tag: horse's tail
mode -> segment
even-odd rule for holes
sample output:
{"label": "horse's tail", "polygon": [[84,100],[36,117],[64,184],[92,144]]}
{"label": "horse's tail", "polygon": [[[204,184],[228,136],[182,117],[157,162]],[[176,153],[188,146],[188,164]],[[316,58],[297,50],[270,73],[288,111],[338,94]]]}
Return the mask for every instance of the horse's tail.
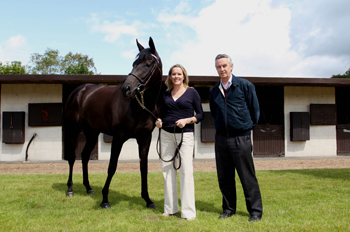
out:
{"label": "horse's tail", "polygon": [[69,124],[65,122],[64,125],[63,133],[64,141],[64,160],[70,161],[71,160],[75,160],[75,150],[77,141],[77,137],[78,133],[76,133],[76,130],[72,130],[73,127],[74,129],[74,125]]}
{"label": "horse's tail", "polygon": [[79,92],[80,87],[79,87],[73,91],[67,100],[65,107],[63,125],[63,132],[64,150],[63,148],[64,155],[64,159],[70,161],[74,161],[75,159],[75,150],[77,142],[77,139],[81,129],[80,130],[79,119],[79,108],[78,101],[77,97],[79,96],[78,92]]}

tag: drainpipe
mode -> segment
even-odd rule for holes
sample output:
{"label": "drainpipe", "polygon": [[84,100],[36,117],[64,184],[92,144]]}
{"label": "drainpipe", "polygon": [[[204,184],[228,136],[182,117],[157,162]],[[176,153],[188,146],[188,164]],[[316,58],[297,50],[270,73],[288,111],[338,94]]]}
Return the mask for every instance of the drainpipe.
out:
{"label": "drainpipe", "polygon": [[33,140],[37,135],[38,134],[34,133],[28,144],[26,149],[26,153],[25,162],[27,162],[28,158],[28,150],[30,145]]}

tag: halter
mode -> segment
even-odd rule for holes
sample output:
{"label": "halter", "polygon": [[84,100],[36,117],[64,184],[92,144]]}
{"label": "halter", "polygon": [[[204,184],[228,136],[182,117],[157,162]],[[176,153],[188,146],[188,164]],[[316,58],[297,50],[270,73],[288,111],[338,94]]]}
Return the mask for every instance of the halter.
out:
{"label": "halter", "polygon": [[[137,74],[130,73],[128,74],[133,76],[140,82],[141,86],[146,86],[153,75],[154,72],[156,67],[157,67],[161,76],[161,69],[159,66],[159,59],[153,54],[151,54],[152,56],[156,61],[150,72],[147,74],[146,75],[143,79],[146,79],[146,81],[143,80],[136,75]],[[135,97],[141,108],[147,111],[156,119],[158,118],[151,112],[151,111],[146,108],[144,101],[144,90],[140,90],[140,85],[137,89],[141,97],[141,102],[139,99],[136,93],[135,96]]]}
{"label": "halter", "polygon": [[142,86],[146,86],[151,78],[156,68],[157,67],[160,72],[159,61],[159,59],[153,54],[151,54],[152,56],[156,61],[153,66],[150,72],[143,78],[142,79],[132,72],[127,75],[131,75],[133,76],[139,81]]}

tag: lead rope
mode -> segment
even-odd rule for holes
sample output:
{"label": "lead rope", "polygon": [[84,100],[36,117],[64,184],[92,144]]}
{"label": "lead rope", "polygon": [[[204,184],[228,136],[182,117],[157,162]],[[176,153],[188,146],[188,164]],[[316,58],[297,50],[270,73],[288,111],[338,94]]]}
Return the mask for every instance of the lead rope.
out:
{"label": "lead rope", "polygon": [[138,93],[139,91],[141,98],[141,102],[137,96],[137,95],[136,93],[135,97],[137,101],[141,107],[143,109],[147,111],[157,120],[157,118],[151,111],[146,108],[144,103],[144,99],[143,94],[144,96],[144,91],[140,91],[139,87],[138,89]]}
{"label": "lead rope", "polygon": [[[176,146],[174,154],[172,158],[168,160],[164,160],[161,155],[161,128],[159,128],[159,132],[157,141],[156,148],[159,158],[164,162],[169,162],[173,161],[173,166],[175,170],[179,170],[181,166],[181,159],[180,150],[183,140],[183,128],[181,128],[181,138],[179,144],[177,144],[176,133],[175,134],[176,129],[176,125],[174,125],[174,138]],[[176,159],[177,157],[179,161],[179,165],[177,167],[176,164]]]}

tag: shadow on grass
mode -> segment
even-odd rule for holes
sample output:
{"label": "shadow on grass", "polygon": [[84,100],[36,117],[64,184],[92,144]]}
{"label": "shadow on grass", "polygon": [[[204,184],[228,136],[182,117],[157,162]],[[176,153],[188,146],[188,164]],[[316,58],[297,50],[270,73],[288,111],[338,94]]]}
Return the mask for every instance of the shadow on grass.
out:
{"label": "shadow on grass", "polygon": [[268,172],[272,172],[277,173],[275,172],[288,174],[291,173],[301,175],[311,175],[318,178],[326,179],[330,179],[349,180],[350,178],[350,173],[349,169],[300,169],[296,170],[278,170],[270,171]]}
{"label": "shadow on grass", "polygon": [[196,210],[199,211],[205,212],[212,213],[222,214],[222,209],[220,208],[215,207],[214,201],[213,203],[209,203],[205,201],[198,200],[194,201],[196,202]]}
{"label": "shadow on grass", "polygon": [[[223,212],[222,208],[217,208],[214,203],[210,203],[198,200],[196,200],[196,210],[199,211],[210,213],[217,213],[217,216],[221,215]],[[248,212],[238,211],[237,210],[236,215],[245,216],[250,216]]]}
{"label": "shadow on grass", "polygon": [[[146,208],[146,203],[141,196],[132,196],[116,191],[109,189],[109,196],[108,194],[109,203],[112,208],[116,207],[120,204],[124,205],[127,202],[130,208],[136,208],[139,206]],[[74,196],[88,196],[97,201],[93,208],[97,209],[101,208],[100,204],[102,201],[102,188],[104,187],[99,187],[91,185],[91,187],[95,192],[95,194],[87,194],[85,186],[81,183],[76,183],[73,188]],[[65,183],[54,183],[52,186],[53,189],[60,192],[65,195],[68,187]],[[157,207],[155,210],[155,212],[163,213],[163,200],[156,201],[151,199]]]}

